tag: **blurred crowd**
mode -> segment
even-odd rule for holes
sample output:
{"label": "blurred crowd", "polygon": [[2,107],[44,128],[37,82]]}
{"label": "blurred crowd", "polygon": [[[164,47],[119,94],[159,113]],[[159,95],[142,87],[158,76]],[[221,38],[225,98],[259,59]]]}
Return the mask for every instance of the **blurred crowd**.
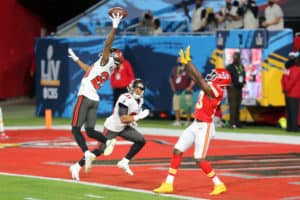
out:
{"label": "blurred crowd", "polygon": [[[277,5],[277,0],[268,0],[268,5],[264,9],[261,14],[255,0],[225,0],[225,6],[222,6],[220,10],[215,10],[211,7],[203,7],[203,0],[196,0],[192,9],[190,11],[186,2],[182,0],[182,7],[185,14],[190,22],[190,30],[193,32],[206,32],[204,31],[213,32],[219,30],[242,29],[240,28],[249,29],[265,28],[269,30],[282,30],[284,27],[284,23],[283,19],[284,15],[282,9],[278,3]],[[137,34],[158,35],[164,32],[159,18],[154,16],[150,10],[142,14],[141,19],[136,29]]]}
{"label": "blurred crowd", "polygon": [[203,0],[195,0],[195,5],[190,18],[192,31],[195,32],[208,31],[213,32],[217,30],[228,29],[239,29],[243,28],[248,29],[265,28],[269,30],[280,30],[284,28],[283,19],[283,12],[280,6],[276,2],[278,0],[268,0],[268,4],[264,10],[264,14],[259,17],[259,10],[255,0],[225,0],[226,2],[225,6],[221,7],[219,11],[215,12],[213,8],[209,7],[207,8],[202,6]]}
{"label": "blurred crowd", "polygon": [[144,12],[139,23],[136,29],[137,34],[148,35],[148,34],[153,35],[158,35],[162,33],[163,31],[161,27],[160,20],[160,19],[154,16],[153,15],[151,11]]}

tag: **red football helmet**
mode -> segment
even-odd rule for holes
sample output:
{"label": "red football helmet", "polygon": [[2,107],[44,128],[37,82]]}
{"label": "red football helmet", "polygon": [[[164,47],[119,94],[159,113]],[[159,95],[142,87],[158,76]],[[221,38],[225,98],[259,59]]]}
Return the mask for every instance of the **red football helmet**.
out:
{"label": "red football helmet", "polygon": [[225,69],[223,69],[217,68],[219,69],[214,69],[208,74],[207,75],[205,79],[208,81],[210,81],[220,86],[229,86],[231,83],[231,76],[229,72]]}

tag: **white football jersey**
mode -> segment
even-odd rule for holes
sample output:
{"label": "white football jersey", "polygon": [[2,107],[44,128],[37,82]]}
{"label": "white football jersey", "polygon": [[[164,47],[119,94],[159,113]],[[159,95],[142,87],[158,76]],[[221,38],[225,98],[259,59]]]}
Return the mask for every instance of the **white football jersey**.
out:
{"label": "white football jersey", "polygon": [[100,60],[102,59],[102,55],[86,72],[84,76],[81,81],[81,84],[79,90],[78,95],[82,95],[90,99],[96,101],[100,101],[99,96],[97,92],[98,89],[100,89],[103,83],[110,78],[111,74],[113,73],[115,64],[114,63],[113,57],[109,57],[108,63],[106,65],[102,66],[101,67]]}
{"label": "white football jersey", "polygon": [[139,101],[138,103],[138,101],[134,99],[133,95],[130,93],[125,93],[121,95],[120,96],[117,101],[112,114],[105,120],[104,126],[108,129],[115,132],[119,132],[123,130],[127,125],[132,125],[130,124],[126,124],[121,122],[119,115],[119,103],[123,104],[123,105],[127,106],[128,110],[128,115],[133,115],[137,114],[142,111],[142,106],[144,101],[142,97]]}

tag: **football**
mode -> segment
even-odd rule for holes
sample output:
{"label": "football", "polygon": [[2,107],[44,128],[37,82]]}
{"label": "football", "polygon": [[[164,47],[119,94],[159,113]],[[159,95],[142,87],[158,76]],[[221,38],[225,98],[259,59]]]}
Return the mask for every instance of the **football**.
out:
{"label": "football", "polygon": [[128,14],[126,10],[124,8],[120,7],[114,7],[110,9],[108,13],[110,17],[111,16],[112,16],[113,13],[118,14],[116,13],[120,13],[123,17],[122,19],[124,19]]}

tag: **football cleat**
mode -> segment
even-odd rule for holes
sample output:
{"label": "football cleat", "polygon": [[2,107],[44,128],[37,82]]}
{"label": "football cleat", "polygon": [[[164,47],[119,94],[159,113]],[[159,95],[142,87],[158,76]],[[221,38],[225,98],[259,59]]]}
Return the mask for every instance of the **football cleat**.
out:
{"label": "football cleat", "polygon": [[69,169],[71,173],[72,179],[75,180],[79,181],[80,180],[79,175],[80,170],[81,168],[79,164],[77,163],[72,165],[71,165]]}
{"label": "football cleat", "polygon": [[86,173],[89,172],[90,169],[92,164],[93,160],[95,160],[96,157],[95,154],[91,153],[90,151],[86,151],[84,154],[85,158],[85,171]]}
{"label": "football cleat", "polygon": [[110,155],[113,151],[114,147],[116,143],[116,139],[114,138],[110,140],[107,140],[106,145],[106,147],[104,151],[103,155],[106,156]]}
{"label": "football cleat", "polygon": [[127,160],[123,159],[117,163],[118,168],[120,168],[124,170],[128,175],[133,176],[134,174],[132,170],[130,168]]}
{"label": "football cleat", "polygon": [[158,193],[172,193],[173,191],[173,184],[169,183],[162,182],[161,186],[153,190],[153,192]]}
{"label": "football cleat", "polygon": [[213,191],[209,194],[212,195],[218,195],[227,191],[227,189],[224,183],[217,185],[215,185]]}

